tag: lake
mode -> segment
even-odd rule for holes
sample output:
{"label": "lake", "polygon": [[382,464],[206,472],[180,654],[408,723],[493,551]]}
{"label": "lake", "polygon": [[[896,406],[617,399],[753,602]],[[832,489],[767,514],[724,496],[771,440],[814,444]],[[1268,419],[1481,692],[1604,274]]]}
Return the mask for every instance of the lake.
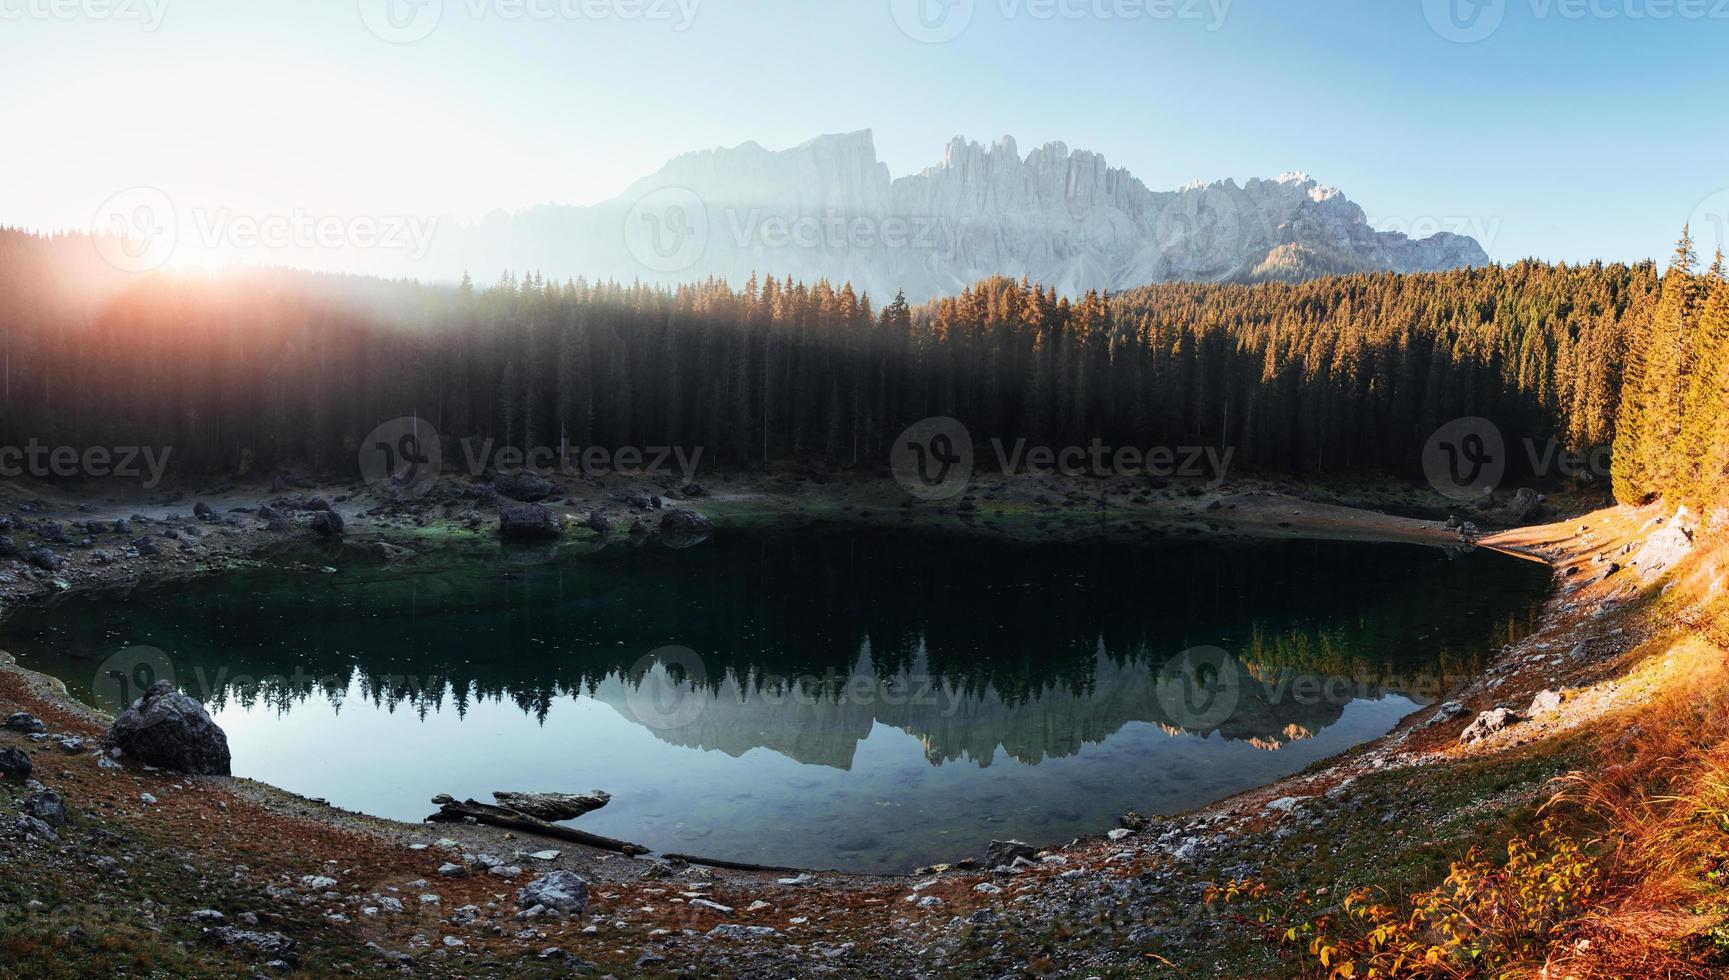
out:
{"label": "lake", "polygon": [[231,741],[235,773],[375,815],[419,821],[437,792],[489,801],[492,790],[609,791],[613,802],[572,825],[664,851],[776,865],[893,872],[979,854],[991,838],[1053,843],[1115,827],[1119,814],[1180,812],[1279,778],[1383,733],[1475,672],[1495,650],[1530,630],[1551,581],[1546,566],[1483,550],[1460,554],[1411,545],[1276,541],[1035,544],[864,528],[724,530],[690,548],[634,543],[546,550],[484,549],[384,566],[350,552],[289,555],[266,567],[17,611],[0,629],[0,645],[109,710],[159,676],[206,702]]}

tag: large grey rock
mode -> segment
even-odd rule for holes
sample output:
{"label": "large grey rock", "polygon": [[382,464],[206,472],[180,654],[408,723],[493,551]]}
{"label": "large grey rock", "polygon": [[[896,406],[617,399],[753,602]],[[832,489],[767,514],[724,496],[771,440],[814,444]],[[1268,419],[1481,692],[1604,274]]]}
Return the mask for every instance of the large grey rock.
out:
{"label": "large grey rock", "polygon": [[180,692],[169,681],[158,681],[137,701],[116,719],[106,738],[106,745],[121,749],[124,756],[163,768],[195,775],[230,775],[231,757],[225,733],[211,719],[201,703]]}
{"label": "large grey rock", "polygon": [[538,905],[557,910],[568,915],[580,914],[586,910],[588,903],[588,882],[572,871],[558,870],[539,877],[518,890],[517,897],[520,906],[525,909]]}
{"label": "large grey rock", "polygon": [[563,526],[559,518],[547,508],[534,504],[524,504],[501,508],[499,530],[501,537],[510,540],[555,540],[563,535]]}
{"label": "large grey rock", "polygon": [[992,868],[1005,865],[1011,865],[1017,858],[1034,859],[1037,852],[1033,846],[1019,840],[991,841],[986,850],[986,865]]}
{"label": "large grey rock", "polygon": [[1462,745],[1470,745],[1525,720],[1524,716],[1507,708],[1502,707],[1482,712],[1460,735],[1459,740]]}
{"label": "large grey rock", "polygon": [[557,487],[548,479],[529,473],[518,472],[502,477],[495,481],[494,486],[499,494],[515,501],[531,503],[545,500],[557,492]]}
{"label": "large grey rock", "polygon": [[282,933],[246,929],[230,926],[221,926],[206,931],[205,935],[207,939],[224,945],[245,947],[260,956],[292,963],[296,961],[296,942]]}
{"label": "large grey rock", "polygon": [[1504,509],[1505,516],[1510,523],[1523,524],[1535,518],[1540,512],[1545,498],[1530,488],[1519,488]]}
{"label": "large grey rock", "polygon": [[1632,561],[1643,579],[1650,580],[1661,575],[1688,555],[1693,548],[1695,530],[1691,522],[1691,515],[1686,508],[1681,508],[1665,526],[1651,534]]}
{"label": "large grey rock", "polygon": [[15,748],[0,748],[0,778],[21,782],[30,778],[33,768],[32,762],[26,754]]}
{"label": "large grey rock", "polygon": [[24,812],[54,828],[65,826],[68,821],[67,813],[63,799],[54,791],[43,791],[31,795],[24,802]]}
{"label": "large grey rock", "polygon": [[46,731],[46,725],[41,720],[26,712],[15,712],[7,717],[4,724],[5,729],[27,733],[41,733]]}

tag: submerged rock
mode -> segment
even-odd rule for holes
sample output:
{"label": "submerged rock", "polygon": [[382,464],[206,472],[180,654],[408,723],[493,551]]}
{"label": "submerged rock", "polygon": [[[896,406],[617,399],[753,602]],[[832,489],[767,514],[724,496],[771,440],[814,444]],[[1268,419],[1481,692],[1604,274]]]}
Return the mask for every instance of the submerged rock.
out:
{"label": "submerged rock", "polygon": [[713,523],[698,511],[684,509],[669,511],[660,521],[659,528],[664,533],[697,534],[712,531]]}
{"label": "submerged rock", "polygon": [[105,742],[130,757],[151,765],[195,775],[202,774],[230,775],[231,757],[225,733],[211,719],[201,703],[180,692],[169,681],[158,681],[136,702],[116,719]]}

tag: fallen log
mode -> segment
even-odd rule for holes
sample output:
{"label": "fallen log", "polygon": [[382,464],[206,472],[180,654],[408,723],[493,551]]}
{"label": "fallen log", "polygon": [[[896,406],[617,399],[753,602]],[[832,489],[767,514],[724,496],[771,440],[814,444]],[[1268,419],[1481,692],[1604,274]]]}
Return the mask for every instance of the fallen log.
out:
{"label": "fallen log", "polygon": [[649,853],[649,849],[640,845],[607,837],[544,821],[504,807],[481,803],[472,799],[460,802],[441,796],[434,799],[440,804],[440,811],[425,818],[427,822],[444,823],[459,823],[471,819],[477,822],[512,830],[552,837],[600,849],[632,856]]}
{"label": "fallen log", "polygon": [[705,858],[690,855],[669,853],[661,856],[666,861],[681,861],[685,863],[736,871],[775,873],[804,873],[814,870],[812,869],[765,865]]}

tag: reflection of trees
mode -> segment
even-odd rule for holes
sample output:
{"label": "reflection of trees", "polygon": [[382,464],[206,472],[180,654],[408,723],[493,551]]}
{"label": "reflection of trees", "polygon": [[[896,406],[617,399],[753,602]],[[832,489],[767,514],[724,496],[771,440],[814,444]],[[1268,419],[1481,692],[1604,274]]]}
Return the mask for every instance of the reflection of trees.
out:
{"label": "reflection of trees", "polygon": [[[1017,759],[1070,751],[1133,720],[1166,721],[1150,713],[1149,677],[1181,649],[1221,646],[1242,663],[1257,692],[1289,674],[1358,678],[1369,691],[1424,675],[1467,676],[1485,651],[1526,629],[1547,578],[1540,567],[1481,553],[1449,560],[1428,549],[1313,543],[1237,547],[1172,543],[1146,548],[1099,545],[1035,546],[876,532],[726,533],[693,550],[626,548],[544,565],[478,561],[438,571],[354,566],[337,577],[273,572],[191,582],[119,599],[69,602],[57,610],[20,612],[7,642],[64,676],[75,689],[122,642],[149,643],[169,651],[183,689],[210,702],[287,711],[309,698],[361,699],[380,709],[464,713],[474,701],[506,701],[543,720],[558,698],[640,683],[648,651],[676,643],[699,651],[710,696],[752,704],[751,693],[773,694],[791,685],[818,703],[840,704],[861,663],[878,682],[928,674],[959,706],[942,719],[910,712],[869,715],[928,738],[933,759],[984,758],[999,744]],[[1329,724],[1338,714],[1291,716],[1286,705],[1224,734],[1274,742]],[[795,718],[764,715],[753,723],[790,730]],[[1048,736],[1032,735],[1041,716],[1054,716]]]}

